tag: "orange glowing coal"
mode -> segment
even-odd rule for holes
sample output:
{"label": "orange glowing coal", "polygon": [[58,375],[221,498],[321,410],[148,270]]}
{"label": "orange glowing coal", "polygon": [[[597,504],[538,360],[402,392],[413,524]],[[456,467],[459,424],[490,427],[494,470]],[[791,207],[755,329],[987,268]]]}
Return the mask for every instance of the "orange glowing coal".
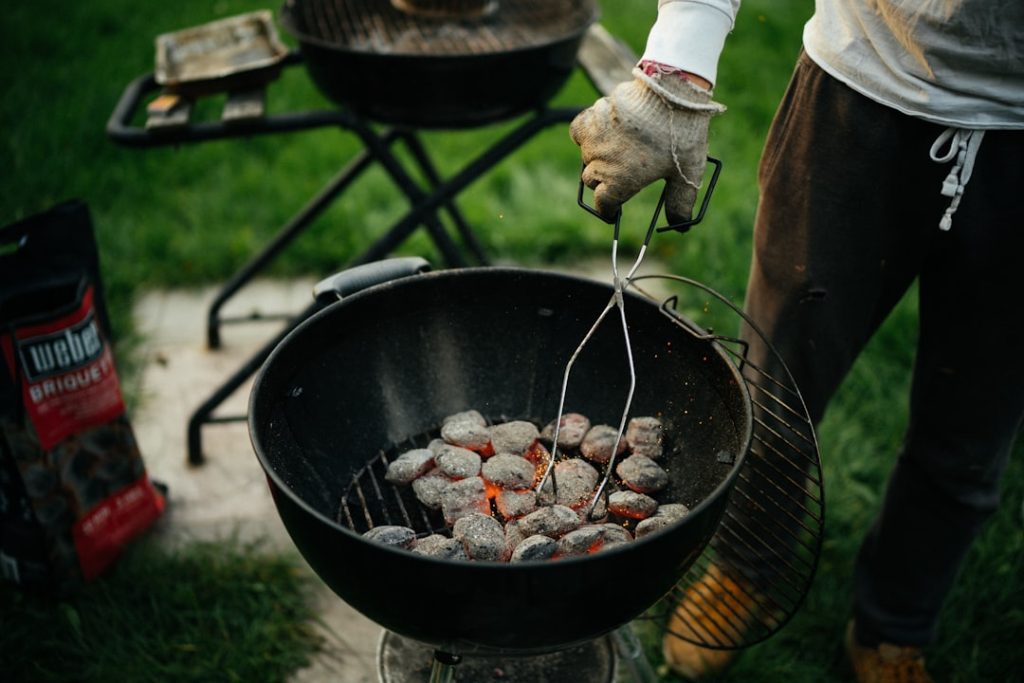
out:
{"label": "orange glowing coal", "polygon": [[501,487],[494,484],[484,479],[485,490],[486,498],[493,500],[500,494],[503,489]]}

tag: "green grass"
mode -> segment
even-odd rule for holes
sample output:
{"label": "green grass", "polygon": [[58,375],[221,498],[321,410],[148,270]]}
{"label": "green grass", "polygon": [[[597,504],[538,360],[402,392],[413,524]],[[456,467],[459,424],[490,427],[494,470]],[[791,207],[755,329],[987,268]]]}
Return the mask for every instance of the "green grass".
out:
{"label": "green grass", "polygon": [[[96,223],[108,293],[122,339],[130,333],[129,305],[139,290],[224,281],[359,148],[353,134],[330,130],[144,151],[121,148],[105,138],[104,124],[127,81],[153,68],[153,35],[277,3],[236,0],[142,3],[114,0],[75,3],[41,0],[8,6],[0,30],[4,87],[0,116],[0,144],[7,165],[0,196],[0,225],[16,220],[74,195],[90,202]],[[745,653],[727,680],[798,681],[842,680],[847,676],[838,645],[849,612],[852,558],[879,505],[884,484],[902,438],[916,327],[916,303],[911,295],[901,303],[853,369],[819,429],[828,501],[825,547],[818,575],[803,610],[779,635]],[[704,281],[737,302],[743,301],[757,199],[756,166],[766,132],[799,48],[802,25],[813,9],[811,0],[746,0],[722,60],[716,97],[730,109],[712,123],[711,153],[724,161],[725,169],[705,224],[682,236],[658,235],[651,247],[669,271]],[[610,230],[574,205],[580,155],[561,126],[540,135],[458,197],[460,206],[496,259],[543,266],[608,255]],[[938,640],[928,653],[939,681],[1005,680],[1024,670],[1024,651],[1016,643],[1024,633],[1024,542],[1022,449],[1019,445],[1004,484],[1004,505],[975,546],[943,614]],[[377,168],[368,173],[274,264],[273,275],[324,275],[348,261],[402,214],[407,205]],[[426,133],[425,143],[445,175],[452,173],[513,123],[475,131]],[[46,622],[68,630],[68,608],[4,599],[4,622],[24,614],[38,629],[24,638],[40,661],[50,662],[60,640],[43,637]],[[603,2],[604,24],[639,52],[655,12],[655,0]],[[329,107],[300,69],[290,69],[270,90],[271,111]],[[656,191],[647,191],[627,205],[623,228],[626,253],[636,246],[653,209]],[[557,97],[558,105],[587,104],[595,97],[587,81],[577,73]],[[133,588],[115,580],[97,585],[97,593],[133,619],[121,590],[134,597]],[[210,667],[220,658],[196,637],[189,665]],[[155,562],[140,584],[163,584],[178,568],[170,559],[165,567]],[[132,658],[118,642],[88,642],[96,657]],[[440,263],[427,240],[419,234],[402,249]],[[290,580],[286,571],[266,580],[266,586],[284,589]],[[182,584],[182,594],[206,585],[197,577]],[[90,611],[77,607],[83,625]],[[215,115],[216,103],[204,106],[205,113]]]}
{"label": "green grass", "polygon": [[321,644],[311,627],[315,618],[311,608],[309,576],[295,557],[266,553],[258,547],[226,540],[215,543],[194,543],[179,551],[165,550],[149,540],[129,549],[112,572],[75,598],[58,602],[26,596],[6,586],[0,592],[4,626],[0,631],[0,667],[5,681],[129,681],[138,682],[279,681],[308,662]]}

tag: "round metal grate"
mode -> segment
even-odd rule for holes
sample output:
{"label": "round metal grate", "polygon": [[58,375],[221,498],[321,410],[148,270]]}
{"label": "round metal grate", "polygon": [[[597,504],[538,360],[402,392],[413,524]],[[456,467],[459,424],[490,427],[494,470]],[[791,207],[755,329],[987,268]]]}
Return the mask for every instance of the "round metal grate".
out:
{"label": "round metal grate", "polygon": [[491,11],[469,18],[416,14],[398,8],[389,0],[287,0],[286,5],[298,32],[308,38],[334,48],[374,54],[436,56],[482,55],[551,44],[576,34],[595,18],[596,8],[593,0],[503,0]]}
{"label": "round metal grate", "polygon": [[[700,295],[699,305],[685,313],[689,320],[713,319],[734,325],[738,315],[744,328],[743,339],[724,337],[705,330],[690,330],[713,338],[733,357],[747,385],[754,408],[754,438],[720,526],[703,553],[669,594],[641,618],[656,622],[666,634],[712,649],[738,649],[763,641],[783,627],[802,605],[816,570],[824,533],[825,498],[821,461],[813,425],[801,395],[782,359],[754,323],[725,297],[698,282],[680,276],[654,275],[635,278],[670,280],[695,289]],[[679,298],[673,296],[662,304],[663,313],[685,326],[675,313]]]}

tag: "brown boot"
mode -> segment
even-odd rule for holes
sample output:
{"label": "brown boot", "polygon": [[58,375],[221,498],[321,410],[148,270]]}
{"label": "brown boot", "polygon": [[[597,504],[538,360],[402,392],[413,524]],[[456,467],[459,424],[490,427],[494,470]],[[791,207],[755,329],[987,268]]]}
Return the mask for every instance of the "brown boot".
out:
{"label": "brown boot", "polygon": [[731,664],[737,654],[736,650],[719,650],[698,646],[681,638],[726,644],[740,642],[758,607],[757,602],[750,590],[736,579],[712,565],[704,576],[688,588],[677,606],[668,624],[668,631],[663,639],[663,656],[668,667],[678,674],[692,680],[721,673]]}
{"label": "brown boot", "polygon": [[876,648],[865,647],[857,643],[854,632],[854,624],[851,619],[847,627],[845,642],[846,651],[858,683],[932,683],[932,679],[925,668],[925,661],[920,648],[882,643]]}

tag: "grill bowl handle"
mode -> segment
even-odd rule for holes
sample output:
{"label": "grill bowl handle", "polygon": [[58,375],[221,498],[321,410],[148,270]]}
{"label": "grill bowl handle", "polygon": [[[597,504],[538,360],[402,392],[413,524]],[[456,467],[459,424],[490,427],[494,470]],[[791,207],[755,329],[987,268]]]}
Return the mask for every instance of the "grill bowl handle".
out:
{"label": "grill bowl handle", "polygon": [[318,282],[313,289],[314,299],[322,305],[334,302],[369,287],[393,280],[418,274],[429,271],[432,266],[422,257],[404,257],[389,259],[363,264],[341,271]]}

